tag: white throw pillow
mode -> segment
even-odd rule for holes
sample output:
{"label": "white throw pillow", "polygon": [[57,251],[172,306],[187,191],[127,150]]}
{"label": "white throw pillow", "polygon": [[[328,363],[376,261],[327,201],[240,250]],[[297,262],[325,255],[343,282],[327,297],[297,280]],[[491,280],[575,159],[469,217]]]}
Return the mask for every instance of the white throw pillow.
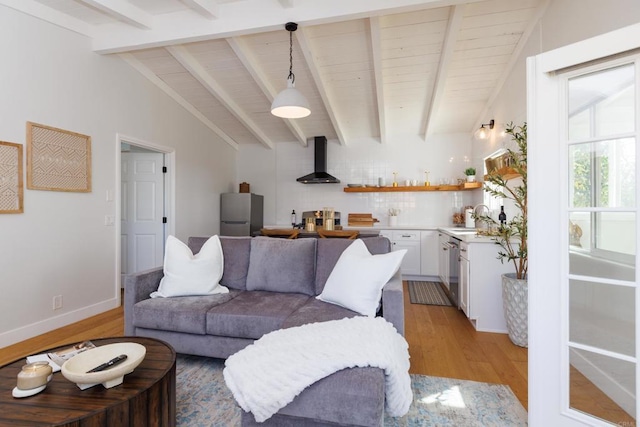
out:
{"label": "white throw pillow", "polygon": [[214,235],[204,243],[199,253],[195,257],[189,247],[175,237],[170,235],[166,242],[164,261],[164,276],[161,280],[157,291],[150,294],[151,298],[162,297],[207,295],[230,292],[227,288],[219,284],[223,274],[224,259],[221,244],[218,236]]}
{"label": "white throw pillow", "polygon": [[365,244],[361,239],[357,239],[344,250],[328,278],[322,293],[315,298],[326,302],[335,304],[370,317],[375,316],[384,286],[397,271],[407,250],[405,249],[377,255],[372,255],[368,250]]}

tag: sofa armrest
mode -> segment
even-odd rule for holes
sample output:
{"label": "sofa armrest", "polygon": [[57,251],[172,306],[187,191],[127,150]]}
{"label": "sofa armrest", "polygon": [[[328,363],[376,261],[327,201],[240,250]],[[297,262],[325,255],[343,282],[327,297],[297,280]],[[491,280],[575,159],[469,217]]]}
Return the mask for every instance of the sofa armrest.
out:
{"label": "sofa armrest", "polygon": [[158,289],[160,281],[163,276],[163,266],[127,275],[125,279],[124,308],[125,331],[125,336],[134,336],[133,317],[133,306],[138,302],[150,298],[150,294]]}
{"label": "sofa armrest", "polygon": [[382,297],[382,316],[393,325],[400,334],[404,336],[404,293],[401,273],[399,269],[394,276],[387,282],[383,288]]}

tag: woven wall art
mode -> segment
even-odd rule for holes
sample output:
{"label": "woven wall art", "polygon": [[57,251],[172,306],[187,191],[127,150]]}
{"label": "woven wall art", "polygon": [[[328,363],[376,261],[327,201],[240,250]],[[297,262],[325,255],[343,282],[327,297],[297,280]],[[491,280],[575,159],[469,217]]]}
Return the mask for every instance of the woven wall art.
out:
{"label": "woven wall art", "polygon": [[21,144],[18,144],[0,141],[0,213],[23,213],[23,171],[22,167],[23,163],[23,148]]}
{"label": "woven wall art", "polygon": [[27,122],[27,189],[73,192],[91,192],[91,137],[89,136],[34,123]]}

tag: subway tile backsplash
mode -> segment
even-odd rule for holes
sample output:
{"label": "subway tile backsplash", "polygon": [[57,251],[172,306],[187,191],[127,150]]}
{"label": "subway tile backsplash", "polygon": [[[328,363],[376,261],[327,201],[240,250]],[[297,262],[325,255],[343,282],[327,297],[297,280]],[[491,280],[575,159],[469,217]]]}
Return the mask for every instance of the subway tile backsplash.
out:
{"label": "subway tile backsplash", "polygon": [[400,210],[398,225],[416,225],[437,226],[450,224],[454,206],[475,204],[482,200],[482,190],[459,192],[424,192],[346,193],[342,190],[348,183],[376,185],[380,176],[391,186],[396,171],[399,185],[404,185],[405,180],[416,180],[420,186],[425,182],[425,170],[429,171],[429,179],[434,186],[443,180],[455,182],[459,178],[464,178],[463,170],[471,165],[482,171],[482,166],[470,160],[471,144],[468,134],[433,136],[427,142],[416,136],[404,138],[401,142],[390,140],[385,145],[370,139],[350,142],[348,146],[341,146],[334,142],[328,144],[327,172],[341,180],[341,184],[303,184],[296,182],[296,178],[312,172],[314,163],[312,146],[304,147],[294,143],[279,143],[273,151],[257,146],[241,147],[238,156],[238,182],[245,181],[251,183],[251,191],[265,196],[265,224],[276,225],[290,225],[291,210],[295,209],[300,220],[302,211],[332,207],[343,215],[345,226],[348,213],[371,213],[384,225],[388,225],[388,211],[392,208]]}

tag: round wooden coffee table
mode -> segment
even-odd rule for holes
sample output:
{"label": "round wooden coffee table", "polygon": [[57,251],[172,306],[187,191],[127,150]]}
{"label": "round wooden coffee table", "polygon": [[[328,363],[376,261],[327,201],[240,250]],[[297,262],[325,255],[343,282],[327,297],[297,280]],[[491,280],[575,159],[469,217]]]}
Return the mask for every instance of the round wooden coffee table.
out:
{"label": "round wooden coffee table", "polygon": [[[16,384],[17,374],[26,362],[25,357],[0,368],[0,426],[78,426],[82,425],[99,426],[176,426],[176,353],[169,345],[159,340],[139,337],[119,337],[114,338],[90,340],[97,346],[120,342],[135,342],[146,346],[146,354],[144,360],[132,373],[125,376],[122,384],[106,390],[101,384],[85,390],[80,390],[77,385],[69,381],[59,372],[54,374],[46,389],[37,395],[20,399],[12,397],[12,391]],[[64,348],[70,345],[66,345],[57,348]]]}

